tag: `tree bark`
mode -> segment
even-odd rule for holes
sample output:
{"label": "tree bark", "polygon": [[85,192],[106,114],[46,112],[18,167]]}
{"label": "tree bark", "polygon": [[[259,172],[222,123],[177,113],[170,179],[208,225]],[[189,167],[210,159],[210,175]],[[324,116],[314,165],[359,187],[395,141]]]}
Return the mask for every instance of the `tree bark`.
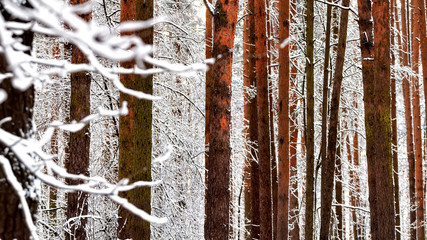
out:
{"label": "tree bark", "polygon": [[307,152],[306,159],[306,201],[305,224],[305,238],[309,240],[313,239],[314,223],[314,202],[315,198],[314,193],[314,0],[307,0],[306,13],[306,85],[306,99],[307,103],[306,108],[306,112],[307,116],[304,136],[306,141],[306,148]]}
{"label": "tree bark", "polygon": [[[278,207],[277,234],[277,239],[287,239],[289,231],[288,227],[289,225],[289,173],[289,126],[289,83],[290,77],[289,66],[289,43],[284,46],[280,46],[279,51],[279,90],[278,109],[279,143],[278,147],[279,157],[279,176]],[[289,40],[290,19],[289,10],[289,0],[280,1],[279,10],[279,20],[280,24],[279,29],[279,45]]]}
{"label": "tree bark", "polygon": [[[31,136],[32,117],[34,102],[34,90],[33,85],[24,91],[20,91],[12,86],[12,79],[6,78],[0,84],[0,88],[6,92],[7,98],[4,102],[0,104],[0,119],[11,117],[10,121],[5,122],[0,126],[4,130],[19,137],[28,138]],[[0,239],[30,239],[31,233],[27,225],[24,214],[20,206],[21,204],[19,197],[12,186],[8,182],[2,166],[0,166]],[[10,147],[0,143],[0,155],[8,159],[13,169],[14,174],[24,190],[34,187],[33,178],[27,170],[21,166],[20,161],[14,153],[8,150]],[[16,37],[22,38],[22,44],[31,48],[33,39],[33,33],[25,31]],[[4,54],[0,52],[0,73],[10,73],[9,64]],[[37,210],[37,200],[26,195],[26,200],[33,217]],[[5,9],[2,3],[0,3],[1,14],[5,21],[17,21]],[[30,7],[29,3],[25,3],[26,7]],[[30,50],[25,53],[29,54]]]}
{"label": "tree bark", "polygon": [[413,72],[412,77],[413,105],[413,117],[414,134],[415,156],[415,182],[416,194],[417,236],[417,240],[425,240],[424,214],[424,200],[422,163],[423,159],[422,154],[422,139],[421,120],[419,82],[418,76],[419,72],[420,42],[420,23],[421,19],[418,2],[415,0],[411,0],[411,4],[413,7],[411,10],[411,67]]}
{"label": "tree bark", "polygon": [[272,239],[272,209],[270,156],[269,129],[268,96],[267,54],[266,27],[266,21],[265,0],[255,0],[254,6],[255,12],[255,30],[256,36],[255,40],[256,54],[256,70],[257,92],[258,133],[258,146],[260,174],[260,239]]}
{"label": "tree bark", "polygon": [[244,71],[243,75],[244,81],[244,96],[245,98],[244,113],[247,124],[246,136],[247,142],[247,150],[248,154],[247,158],[246,169],[247,180],[246,185],[247,190],[245,200],[245,216],[247,220],[246,224],[247,228],[247,235],[246,239],[259,239],[259,168],[257,158],[257,145],[256,143],[258,138],[257,119],[257,109],[256,105],[257,101],[256,95],[249,94],[249,90],[256,88],[255,63],[255,39],[254,4],[254,0],[248,0],[247,13],[244,24],[244,35],[243,63]]}
{"label": "tree bark", "polygon": [[[348,10],[343,10],[341,13],[339,38],[335,70],[334,72],[332,96],[331,101],[331,109],[328,136],[328,150],[327,161],[322,163],[321,194],[321,199],[322,203],[321,210],[321,220],[320,239],[327,239],[329,235],[332,202],[333,184],[329,184],[334,181],[334,174],[336,151],[337,134],[339,115],[339,111],[341,92],[341,86],[343,78],[343,69],[344,65],[347,36]],[[342,4],[345,8],[349,6],[349,0],[343,0]]]}
{"label": "tree bark", "polygon": [[[393,188],[391,148],[391,139],[390,86],[390,24],[389,1],[385,0],[374,1],[372,8],[372,16],[374,23],[374,32],[375,40],[374,55],[373,78],[364,78],[365,125],[367,150],[368,170],[374,172],[368,173],[369,183],[375,182],[375,187],[369,189],[370,201],[371,205],[371,219],[376,218],[377,225],[370,226],[377,229],[372,229],[372,239],[395,239],[395,228]],[[370,168],[370,163],[374,163],[373,168]],[[362,52],[363,61],[367,61],[364,57]],[[365,37],[361,36],[361,42]]]}
{"label": "tree bark", "polygon": [[[65,164],[67,171],[72,174],[89,176],[89,159],[90,137],[89,126],[87,126],[75,133],[71,132],[69,140],[69,159]],[[71,73],[71,89],[70,112],[70,119],[79,121],[90,114],[90,95],[91,75],[86,72],[79,72],[75,73]],[[78,192],[67,193],[67,208],[66,215],[67,219],[76,218],[71,224],[71,232],[65,234],[66,239],[87,239],[85,228],[87,221],[87,217],[79,218],[79,216],[83,216],[88,214],[88,193]],[[72,57],[71,62],[74,64],[88,63],[87,58],[76,46],[72,46]],[[67,184],[72,185],[83,184],[82,180],[66,179]],[[78,5],[87,2],[87,0],[72,0],[69,4]],[[91,13],[80,16],[87,22],[92,18]]]}
{"label": "tree bark", "polygon": [[[152,132],[152,102],[147,100],[141,100],[129,95],[120,94],[120,102],[128,101],[129,115],[120,117],[119,128],[119,179],[128,178],[130,183],[137,181],[151,181]],[[118,237],[122,239],[130,238],[135,239],[150,239],[150,223],[146,222],[123,208],[119,208],[119,216]],[[121,5],[121,22],[141,20],[147,20],[153,18],[153,0],[122,0]],[[127,199],[136,206],[150,214],[151,212],[151,188],[144,187],[121,193],[121,196]],[[152,76],[120,75],[121,81],[126,87],[144,92],[152,95],[153,89],[153,80]],[[146,44],[153,44],[153,28],[149,28],[137,32],[136,35]],[[121,63],[121,66],[130,68],[135,64],[131,62]]]}
{"label": "tree bark", "polygon": [[[373,90],[370,85],[368,88],[369,83],[374,81],[374,69],[373,59],[374,55],[373,50],[374,43],[373,34],[373,23],[371,20],[372,15],[371,0],[358,0],[359,24],[360,41],[361,47],[362,69],[363,85],[365,97],[366,99],[366,94],[373,94]],[[368,160],[367,158],[368,172],[369,200],[371,212],[370,210],[371,232],[372,236],[378,236],[377,232],[378,230],[378,224],[376,202],[376,192],[375,169],[375,159],[370,151]],[[365,122],[367,122],[367,118],[366,109],[365,110]],[[374,151],[371,147],[371,151]]]}
{"label": "tree bark", "polygon": [[231,152],[230,141],[231,119],[231,87],[232,65],[232,51],[234,44],[234,36],[238,10],[238,1],[218,0],[215,5],[213,55],[216,59],[213,69],[212,78],[212,88],[209,95],[206,96],[210,102],[209,110],[211,108],[209,120],[209,146],[208,167],[207,206],[207,214],[205,224],[205,239],[228,239],[230,230],[229,217],[230,219],[230,162]]}
{"label": "tree bark", "polygon": [[[205,195],[207,195],[208,175],[207,171],[209,163],[208,161],[209,145],[209,134],[210,128],[209,130],[210,116],[210,98],[206,98],[205,105],[205,171],[205,187],[206,185]],[[206,11],[206,20],[205,43],[205,51],[206,59],[212,58],[213,36],[213,16],[207,8]],[[206,73],[206,86],[205,88],[206,92],[206,96],[210,96],[212,94],[210,93],[212,86],[212,66],[209,66],[209,70]],[[207,214],[207,205],[205,201],[205,214]],[[212,3],[212,0],[208,0],[209,3]]]}

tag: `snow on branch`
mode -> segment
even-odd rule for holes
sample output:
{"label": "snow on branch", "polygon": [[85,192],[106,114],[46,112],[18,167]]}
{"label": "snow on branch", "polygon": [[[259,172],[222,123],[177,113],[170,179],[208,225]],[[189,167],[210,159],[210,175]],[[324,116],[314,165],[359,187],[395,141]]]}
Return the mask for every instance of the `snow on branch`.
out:
{"label": "snow on branch", "polygon": [[[152,58],[152,46],[144,43],[139,37],[129,35],[125,36],[118,36],[105,29],[83,20],[77,14],[88,13],[92,7],[90,3],[71,7],[59,1],[47,0],[26,0],[31,7],[22,6],[17,0],[2,0],[2,5],[6,11],[14,17],[17,21],[7,21],[0,13],[0,53],[4,55],[9,72],[0,74],[0,83],[7,78],[11,78],[13,87],[22,91],[27,89],[37,82],[48,82],[51,76],[58,75],[64,75],[75,72],[83,72],[98,73],[110,81],[120,92],[134,96],[141,99],[155,100],[160,98],[142,92],[127,88],[120,82],[120,74],[150,75],[158,73],[168,72],[178,74],[184,74],[207,70],[206,63],[199,63],[190,65],[174,64]],[[64,123],[58,122],[51,122],[40,141],[33,138],[24,139],[1,129],[1,124],[11,120],[10,118],[0,119],[0,143],[8,148],[29,173],[44,184],[70,192],[76,191],[105,196],[129,211],[143,219],[152,223],[165,223],[167,219],[153,216],[136,207],[125,199],[119,196],[119,192],[128,191],[138,187],[150,187],[158,185],[161,181],[146,182],[140,181],[129,184],[128,179],[123,179],[115,185],[102,177],[71,174],[53,161],[54,156],[47,154],[42,150],[44,145],[50,141],[56,128],[72,132],[79,131],[92,121],[103,116],[122,116],[128,113],[125,101],[120,110],[114,111],[99,109],[97,113],[88,116],[79,122]],[[79,48],[86,57],[89,63],[75,64],[65,61],[39,58],[26,53],[30,48],[22,44],[20,39],[15,36],[25,31],[31,31],[47,37],[59,38],[63,42],[70,43]],[[10,184],[19,196],[26,220],[34,239],[37,239],[35,228],[28,205],[25,199],[25,192],[14,174],[10,162],[4,156],[0,156],[0,164],[4,171]],[[127,22],[117,28],[117,32],[132,32],[166,21],[158,20]],[[105,59],[118,63],[131,61],[136,63],[133,68],[109,67],[104,64]],[[159,163],[171,156],[172,146],[166,152],[152,162]],[[63,179],[73,179],[82,180],[83,184],[69,185],[64,183]],[[0,104],[7,98],[5,91],[0,88]],[[207,3],[209,11],[213,12],[213,7]]]}
{"label": "snow on branch", "polygon": [[[57,1],[47,0],[28,0],[33,8],[20,6],[11,0],[5,0],[3,4],[7,10],[28,23],[12,22],[6,22],[0,15],[0,44],[12,69],[14,87],[25,90],[36,80],[42,81],[53,75],[64,75],[69,73],[85,71],[99,73],[109,80],[122,92],[141,99],[154,100],[159,98],[127,88],[119,81],[119,74],[151,75],[157,73],[168,72],[178,74],[184,74],[199,71],[207,71],[207,66],[203,63],[197,63],[186,66],[181,64],[172,64],[152,58],[152,46],[144,43],[138,36],[118,36],[113,34],[108,30],[99,27],[91,23],[87,23],[75,14],[83,11],[87,7],[70,7]],[[86,56],[88,60],[88,64],[74,64],[64,61],[41,59],[24,53],[24,46],[11,36],[13,32],[28,30],[51,37],[57,37],[78,47]],[[154,24],[164,22],[163,19],[149,21],[127,22],[119,26],[118,30],[122,32],[136,31]],[[107,59],[117,62],[135,61],[136,65],[132,68],[124,68],[120,67],[112,68],[103,65],[100,59]],[[48,68],[39,72],[37,66],[44,66]],[[145,63],[154,66],[147,69]]]}
{"label": "snow on branch", "polygon": [[[166,222],[167,218],[159,218],[151,215],[136,207],[123,198],[119,197],[119,192],[129,191],[138,187],[150,187],[159,185],[161,181],[154,181],[150,182],[144,181],[139,181],[129,184],[127,179],[122,179],[119,183],[115,184],[108,182],[105,178],[97,176],[90,176],[71,174],[67,172],[65,168],[59,166],[52,160],[53,156],[48,155],[42,151],[42,146],[49,140],[53,133],[54,127],[49,127],[40,141],[33,139],[24,139],[16,136],[0,128],[0,143],[8,147],[20,161],[27,170],[37,179],[47,185],[70,192],[79,191],[91,194],[106,196],[107,197],[136,215],[147,221],[160,224]],[[9,162],[4,156],[0,156],[0,162],[5,170],[8,180],[14,188],[20,197],[26,217],[27,223],[31,230],[34,225],[29,210],[26,212],[29,207],[25,200],[25,193],[21,186],[14,175]],[[81,180],[85,182],[82,184],[72,185],[68,185],[54,177],[55,174],[58,178]],[[170,155],[172,148],[169,148],[167,152],[153,162],[160,162]]]}

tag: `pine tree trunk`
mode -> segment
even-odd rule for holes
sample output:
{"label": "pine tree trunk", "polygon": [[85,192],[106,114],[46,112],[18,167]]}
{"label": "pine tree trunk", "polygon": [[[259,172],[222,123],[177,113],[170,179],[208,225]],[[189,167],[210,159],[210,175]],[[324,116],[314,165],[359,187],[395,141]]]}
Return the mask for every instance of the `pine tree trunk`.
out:
{"label": "pine tree trunk", "polygon": [[[207,8],[206,11],[206,21],[205,44],[205,51],[206,59],[212,58],[213,36],[213,16]],[[209,134],[210,128],[209,130],[210,116],[210,98],[206,98],[205,105],[205,167],[206,171],[209,167],[208,166],[209,139]],[[209,70],[206,73],[206,96],[210,96],[212,94],[210,93],[212,86],[212,66],[209,66]],[[208,181],[208,174],[205,170],[205,184],[207,187]],[[205,202],[205,215],[207,212],[207,206]],[[207,188],[206,186],[205,195],[207,194]],[[212,0],[208,0],[209,3],[212,3]]]}
{"label": "pine tree trunk", "polygon": [[[333,184],[329,184],[334,181],[334,174],[337,136],[339,117],[339,109],[341,93],[341,86],[343,78],[343,71],[345,54],[347,34],[348,14],[348,10],[343,10],[341,14],[339,38],[336,63],[334,74],[332,95],[331,102],[331,109],[328,136],[328,150],[327,161],[322,162],[321,194],[322,205],[321,208],[321,222],[320,239],[327,239],[329,235],[333,189]],[[343,0],[342,5],[345,7],[349,6],[349,0]]]}
{"label": "pine tree trunk", "polygon": [[[31,136],[32,117],[34,102],[34,90],[32,86],[25,91],[21,91],[12,87],[12,79],[6,78],[0,84],[0,88],[6,92],[7,98],[4,102],[0,104],[0,120],[10,116],[12,120],[4,122],[1,126],[3,130],[20,137],[27,138]],[[0,165],[0,239],[30,239],[31,233],[27,225],[24,214],[22,210],[20,200],[14,189],[7,181],[3,166]],[[8,159],[13,168],[14,175],[15,175],[23,188],[33,187],[34,183],[31,179],[33,178],[27,170],[22,167],[14,153],[8,150],[9,147],[0,142],[0,155]],[[10,73],[9,64],[3,53],[0,53],[0,73]],[[23,45],[32,47],[33,33],[24,31],[21,36]],[[31,214],[35,214],[37,210],[37,199],[26,196],[26,200],[30,208]],[[14,21],[13,17],[6,11],[0,2],[0,8],[2,16],[6,21]],[[28,55],[31,52],[27,51]]]}
{"label": "pine tree trunk", "polygon": [[[257,146],[256,142],[258,141],[258,125],[257,102],[257,97],[255,94],[248,105],[249,117],[249,139],[252,145],[250,152],[252,159],[250,163],[251,185],[250,184],[251,198],[251,213],[252,217],[251,222],[251,239],[259,239],[260,235],[260,210],[259,203],[260,199],[259,192],[260,184],[259,180],[260,176],[259,167],[257,156]],[[247,79],[251,88],[256,90],[255,53],[255,29],[254,6],[254,0],[248,0],[248,9],[251,13],[248,17],[248,26],[249,56],[249,64],[245,66],[251,69],[248,73]]]}
{"label": "pine tree trunk", "polygon": [[[374,162],[374,168],[368,168],[368,171],[374,171],[368,174],[368,182],[375,181],[375,187],[369,190],[369,194],[374,200],[371,206],[371,218],[377,220],[377,229],[372,231],[372,239],[395,239],[395,233],[394,203],[393,192],[392,164],[391,147],[391,137],[390,70],[390,24],[389,1],[385,0],[382,0],[373,2],[372,9],[372,17],[374,21],[374,34],[375,38],[374,57],[374,77],[370,79],[363,79],[364,84],[365,124],[367,151],[367,158],[368,162]],[[361,41],[364,41],[362,36]]]}
{"label": "pine tree trunk", "polygon": [[[365,96],[368,94],[372,94],[373,90],[368,84],[374,80],[374,69],[373,59],[374,55],[373,50],[374,43],[373,34],[373,23],[371,20],[372,15],[371,0],[358,0],[359,24],[360,41],[361,47],[362,70],[362,74],[364,85],[363,85]],[[368,172],[369,200],[370,206],[370,217],[371,235],[377,237],[378,235],[378,224],[376,202],[377,202],[376,197],[375,164],[375,160],[370,151],[368,160],[367,158]],[[366,108],[365,110],[365,122],[367,122]],[[367,145],[368,147],[371,145]]]}
{"label": "pine tree trunk", "polygon": [[[152,102],[147,100],[141,100],[129,95],[120,94],[120,102],[128,101],[129,115],[120,117],[119,128],[119,179],[128,178],[131,183],[137,181],[151,181],[152,132]],[[123,208],[119,208],[119,216],[118,237],[122,239],[130,238],[139,240],[150,239],[150,223],[139,218]],[[121,22],[127,21],[146,20],[153,18],[153,0],[122,0],[121,5]],[[131,191],[121,193],[121,196],[125,198],[138,207],[148,213],[151,213],[151,189],[147,187],[135,189]],[[120,75],[121,81],[126,87],[144,92],[152,95],[153,89],[153,80],[152,76]],[[153,44],[153,29],[149,28],[136,33],[142,40],[145,44]],[[120,64],[125,67],[131,68],[134,63],[129,62]]]}
{"label": "pine tree trunk", "polygon": [[[278,147],[279,157],[279,176],[278,207],[277,234],[277,239],[287,239],[289,231],[288,227],[290,222],[288,221],[289,215],[289,176],[290,172],[289,167],[289,90],[290,73],[289,56],[289,44],[279,47],[279,88],[278,111],[279,143]],[[279,28],[279,44],[289,40],[290,19],[289,10],[289,0],[280,1],[279,20],[280,23]]]}
{"label": "pine tree trunk", "polygon": [[[90,140],[89,125],[75,133],[71,132],[69,140],[69,159],[65,164],[67,171],[73,174],[89,176],[89,156]],[[70,112],[70,119],[79,121],[90,114],[90,96],[91,74],[84,72],[79,72],[75,73],[71,73],[71,89]],[[86,234],[85,227],[88,219],[84,217],[79,219],[79,216],[83,216],[88,214],[88,194],[81,192],[73,192],[67,194],[67,219],[78,218],[72,222],[71,232],[65,234],[66,239],[87,239]],[[87,63],[86,55],[74,45],[72,48],[72,63],[75,64]],[[82,180],[67,179],[66,183],[70,185],[83,184]],[[84,4],[88,0],[73,0],[69,2],[73,5]],[[88,21],[92,18],[91,13],[80,16],[86,21]]]}
{"label": "pine tree trunk", "polygon": [[209,120],[209,130],[208,181],[206,201],[207,207],[207,211],[205,223],[205,239],[228,239],[230,230],[230,165],[231,149],[230,145],[231,115],[230,109],[231,103],[232,50],[234,45],[234,36],[238,10],[238,1],[218,0],[215,5],[214,26],[214,37],[212,54],[216,59],[212,72],[212,87],[209,95],[205,96],[209,99],[210,104],[208,108],[211,109]]}
{"label": "pine tree trunk", "polygon": [[314,229],[314,203],[315,199],[314,192],[314,0],[307,0],[306,17],[306,86],[306,113],[307,117],[304,136],[305,140],[307,153],[306,158],[306,201],[305,224],[305,238],[309,240],[313,239]]}
{"label": "pine tree trunk", "polygon": [[267,64],[267,50],[266,27],[266,21],[265,0],[255,0],[255,30],[256,36],[255,40],[256,54],[257,103],[258,123],[258,148],[260,172],[260,239],[272,239],[272,209],[270,156],[269,129],[268,85]]}

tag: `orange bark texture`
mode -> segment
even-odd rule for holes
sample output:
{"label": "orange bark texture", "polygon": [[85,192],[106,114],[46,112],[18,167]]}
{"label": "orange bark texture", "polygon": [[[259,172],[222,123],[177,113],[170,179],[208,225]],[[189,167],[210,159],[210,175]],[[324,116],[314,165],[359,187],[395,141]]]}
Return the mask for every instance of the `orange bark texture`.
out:
{"label": "orange bark texture", "polygon": [[[393,192],[392,164],[391,145],[391,123],[390,68],[390,23],[389,0],[379,0],[373,2],[372,9],[372,16],[374,23],[374,31],[375,41],[373,51],[374,55],[373,78],[368,79],[364,77],[363,81],[364,85],[364,93],[366,137],[368,170],[374,172],[368,173],[369,183],[375,182],[375,187],[369,190],[371,208],[371,219],[376,218],[376,225],[371,226],[372,235],[372,239],[395,239],[395,233],[394,201]],[[364,37],[361,37],[362,42]]]}
{"label": "orange bark texture", "polygon": [[420,49],[420,28],[421,14],[419,10],[420,6],[418,5],[419,1],[415,0],[411,0],[411,22],[411,59],[412,77],[413,117],[414,135],[415,157],[415,183],[416,195],[417,237],[418,240],[425,240],[424,213],[424,200],[422,163],[423,159],[422,154],[422,137],[421,122],[420,99],[419,79]]}
{"label": "orange bark texture", "polygon": [[[230,231],[230,158],[231,154],[230,141],[231,119],[231,88],[232,66],[232,50],[234,46],[234,37],[237,18],[238,6],[238,1],[218,0],[215,6],[214,25],[213,56],[216,60],[212,72],[212,87],[210,92],[206,97],[209,102],[208,108],[211,109],[209,119],[209,133],[208,180],[206,202],[205,239],[228,239]],[[217,123],[222,120],[227,122],[225,128]]]}
{"label": "orange bark texture", "polygon": [[[278,162],[279,166],[278,170],[278,204],[277,235],[277,239],[287,239],[289,232],[289,219],[289,179],[290,175],[289,162],[289,152],[290,148],[289,143],[289,91],[290,73],[289,44],[284,45],[286,46],[279,48],[279,88],[278,111],[278,126],[279,130],[278,137]],[[289,0],[284,0],[279,2],[279,44],[281,44],[289,39],[290,23],[290,9]]]}

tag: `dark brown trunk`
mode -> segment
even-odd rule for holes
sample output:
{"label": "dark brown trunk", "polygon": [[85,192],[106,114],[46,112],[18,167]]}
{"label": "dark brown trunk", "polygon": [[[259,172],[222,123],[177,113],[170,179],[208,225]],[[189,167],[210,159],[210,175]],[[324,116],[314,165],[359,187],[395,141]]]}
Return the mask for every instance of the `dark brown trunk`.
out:
{"label": "dark brown trunk", "polygon": [[[11,121],[4,122],[1,126],[3,130],[20,137],[26,138],[30,137],[32,116],[34,103],[34,90],[32,86],[25,91],[21,91],[12,87],[12,79],[8,78],[0,82],[0,87],[7,95],[7,99],[0,104],[0,119],[4,119],[11,116]],[[4,168],[0,164],[0,239],[30,239],[31,233],[27,225],[24,214],[20,206],[21,204],[19,197],[13,188],[6,179]],[[9,147],[0,142],[0,157],[5,157],[9,162],[13,168],[14,174],[21,185],[25,189],[33,185],[32,177],[26,169],[22,167],[14,153],[8,150]],[[10,73],[8,63],[3,53],[0,53],[0,73]],[[33,32],[24,32],[21,36],[23,44],[32,48]],[[27,196],[26,200],[30,208],[31,214],[35,215],[37,208],[37,200]],[[15,20],[5,10],[0,2],[0,7],[1,13],[6,21]]]}
{"label": "dark brown trunk", "polygon": [[[128,178],[131,183],[137,181],[151,181],[152,129],[152,102],[147,100],[141,100],[129,95],[120,94],[120,102],[128,101],[129,115],[120,117],[119,130],[119,179]],[[150,239],[150,223],[139,218],[123,208],[119,208],[119,216],[118,237],[122,239],[130,238],[139,240]],[[146,20],[153,18],[153,0],[122,0],[121,5],[121,22],[127,21]],[[120,193],[124,197],[139,208],[151,214],[151,189],[147,187],[143,187],[127,192]],[[122,82],[126,87],[144,92],[152,95],[153,89],[153,80],[152,76],[146,76],[122,75],[120,77]],[[149,28],[135,33],[145,44],[153,44],[153,29]],[[133,63],[128,62],[120,64],[124,67],[133,68]]]}
{"label": "dark brown trunk", "polygon": [[[69,140],[69,159],[65,164],[67,171],[73,174],[89,176],[89,154],[90,140],[89,125],[75,133],[71,132]],[[90,95],[91,75],[84,72],[71,73],[71,89],[70,112],[70,119],[79,121],[90,114]],[[87,221],[86,215],[88,214],[88,194],[80,192],[67,193],[67,208],[66,215],[67,219],[77,218],[71,222],[71,232],[65,234],[66,239],[86,239],[86,233],[85,228]],[[71,62],[75,64],[88,63],[86,56],[76,46],[72,46],[72,57]],[[67,184],[72,185],[83,184],[82,180],[67,179]],[[87,0],[73,0],[69,2],[73,5],[83,4]],[[91,20],[91,13],[80,16],[86,21]],[[80,215],[84,217],[79,218]]]}
{"label": "dark brown trunk", "polygon": [[272,216],[271,181],[269,130],[268,95],[267,54],[266,21],[265,0],[255,0],[255,28],[256,38],[255,37],[256,54],[257,104],[258,122],[258,147],[260,174],[260,239],[272,239]]}
{"label": "dark brown trunk", "polygon": [[313,239],[314,229],[314,203],[315,199],[314,188],[314,0],[307,0],[306,17],[306,86],[306,99],[307,103],[305,109],[307,117],[304,136],[305,140],[307,153],[306,158],[306,201],[305,224],[305,238],[309,240]]}

